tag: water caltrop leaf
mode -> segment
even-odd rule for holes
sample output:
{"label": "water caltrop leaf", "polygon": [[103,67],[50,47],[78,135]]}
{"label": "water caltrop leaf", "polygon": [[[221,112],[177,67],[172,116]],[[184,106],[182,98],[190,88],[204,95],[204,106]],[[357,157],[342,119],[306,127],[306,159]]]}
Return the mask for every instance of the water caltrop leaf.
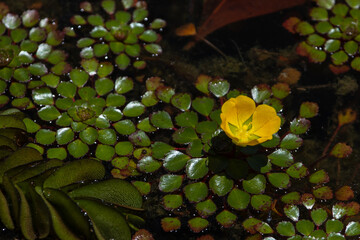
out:
{"label": "water caltrop leaf", "polygon": [[164,196],[162,202],[164,206],[167,210],[177,209],[178,208],[182,205],[183,201],[183,199],[182,195],[174,194],[168,194]]}
{"label": "water caltrop leaf", "polygon": [[189,156],[179,151],[175,150],[171,150],[165,157],[163,161],[164,162],[163,164],[166,169],[171,172],[175,172],[179,171],[184,168],[187,162],[190,158]]}
{"label": "water caltrop leaf", "polygon": [[246,192],[253,194],[258,194],[263,193],[264,189],[265,191],[266,183],[266,179],[263,175],[259,174],[249,180],[244,180],[243,183],[243,187]]}
{"label": "water caltrop leaf", "polygon": [[209,82],[208,87],[209,91],[216,97],[219,98],[225,96],[228,92],[230,88],[230,86],[229,82],[221,78],[216,78],[218,79],[214,79]]}
{"label": "water caltrop leaf", "polygon": [[212,191],[219,196],[223,196],[227,194],[233,188],[233,184],[234,184],[233,180],[226,177],[226,175],[214,175],[209,181],[209,186]]}
{"label": "water caltrop leaf", "polygon": [[181,227],[181,223],[179,219],[177,218],[170,217],[166,217],[161,219],[161,224],[163,231],[167,232],[174,231],[180,228]]}
{"label": "water caltrop leaf", "polygon": [[162,165],[162,163],[161,162],[154,159],[150,156],[144,156],[139,162],[138,160],[137,167],[138,169],[143,172],[148,173],[154,172],[159,169]]}
{"label": "water caltrop leaf", "polygon": [[281,141],[280,146],[281,148],[290,150],[294,150],[298,148],[302,145],[303,140],[297,135],[290,133],[289,132]]}
{"label": "water caltrop leaf", "polygon": [[186,165],[186,174],[189,179],[198,179],[202,178],[207,174],[209,170],[207,164],[207,158],[193,158],[189,160]]}
{"label": "water caltrop leaf", "polygon": [[64,165],[51,175],[44,181],[43,188],[59,188],[65,186],[82,181],[91,180],[95,180],[102,179],[105,174],[105,169],[101,162],[95,160],[87,159],[80,159],[82,160],[77,160]]}
{"label": "water caltrop leaf", "polygon": [[206,184],[202,182],[195,182],[197,183],[192,183],[185,186],[183,190],[186,198],[191,202],[199,202],[203,200],[207,197],[208,193],[208,188]]}
{"label": "water caltrop leaf", "polygon": [[319,108],[317,104],[312,102],[305,102],[301,104],[300,109],[300,117],[306,118],[310,118],[314,117],[318,114]]}
{"label": "water caltrop leaf", "polygon": [[159,190],[165,192],[172,192],[176,190],[181,186],[183,178],[181,175],[177,175],[167,174],[162,176],[161,177],[159,183]]}
{"label": "water caltrop leaf", "polygon": [[250,202],[250,196],[248,193],[237,188],[234,188],[229,194],[227,198],[227,201],[229,205],[233,208],[237,210],[241,210],[246,209],[248,205]]}
{"label": "water caltrop leaf", "polygon": [[168,112],[164,111],[157,111],[159,112],[154,112],[154,113],[150,115],[150,120],[151,124],[155,127],[167,129],[169,129],[173,128],[173,124],[171,118],[171,117]]}
{"label": "water caltrop leaf", "polygon": [[237,218],[237,216],[229,211],[227,210],[223,210],[223,211],[219,213],[216,217],[217,222],[223,226],[223,227],[228,228],[226,227],[231,227],[235,222]]}
{"label": "water caltrop leaf", "polygon": [[205,97],[198,97],[194,99],[192,103],[192,106],[196,111],[205,116],[209,116],[210,112],[211,113],[214,106],[215,101],[211,98]]}
{"label": "water caltrop leaf", "polygon": [[183,111],[185,111],[189,109],[191,105],[191,98],[189,94],[185,93],[180,93],[172,96],[171,101],[172,105],[179,109]]}

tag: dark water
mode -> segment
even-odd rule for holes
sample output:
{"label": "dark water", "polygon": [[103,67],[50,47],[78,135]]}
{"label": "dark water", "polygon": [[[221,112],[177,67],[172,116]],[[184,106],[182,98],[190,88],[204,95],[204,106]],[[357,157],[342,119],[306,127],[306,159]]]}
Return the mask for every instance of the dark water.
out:
{"label": "dark water", "polygon": [[[287,32],[281,25],[284,20],[293,15],[306,18],[307,6],[298,7],[232,24],[220,29],[206,38],[226,54],[231,60],[223,58],[220,54],[203,42],[199,42],[194,48],[186,52],[181,50],[190,38],[180,38],[174,35],[175,28],[190,21],[198,22],[201,14],[201,0],[148,0],[148,6],[150,13],[150,17],[159,17],[165,19],[168,25],[164,31],[162,44],[164,48],[164,53],[160,61],[152,61],[149,66],[155,68],[147,74],[152,75],[159,75],[164,78],[168,85],[176,87],[177,91],[194,91],[193,82],[198,73],[222,76],[231,82],[232,86],[248,91],[253,86],[260,83],[273,84],[284,66],[279,66],[276,62],[276,58],[271,57],[264,61],[257,61],[254,53],[269,53],[273,56],[294,52],[295,45],[301,38]],[[319,117],[312,119],[312,126],[308,134],[304,136],[304,144],[295,156],[307,165],[316,161],[336,127],[337,113],[347,107],[351,107],[360,112],[358,90],[344,95],[337,94],[338,82],[346,76],[335,76],[330,72],[325,64],[310,64],[304,59],[299,58],[291,65],[303,73],[299,83],[293,87],[291,96],[285,101],[286,105],[284,112],[288,112],[289,121],[295,117],[302,101],[313,101],[318,103],[320,107]],[[329,183],[334,187],[336,183],[345,184],[353,184],[355,191],[359,188],[358,182],[359,150],[360,142],[359,132],[360,130],[358,119],[353,125],[346,126],[341,129],[335,142],[344,142],[353,147],[353,152],[350,157],[342,161],[340,175],[336,173],[337,165],[334,159],[328,158],[323,160],[318,167],[327,169],[333,180]],[[66,26],[70,17],[78,12],[79,0],[65,1],[55,0],[43,1],[43,7],[39,10],[42,17],[46,16],[58,19],[59,26]],[[191,239],[193,235],[184,226],[179,233],[164,234],[161,229],[159,217],[154,216],[149,222],[149,230],[153,232],[156,239]],[[34,0],[10,1],[5,1],[9,6],[12,12],[20,13],[33,4]],[[211,234],[217,239],[232,239],[238,230],[223,230],[216,227],[206,232]],[[0,239],[20,239],[19,234],[4,230],[0,235]],[[346,74],[347,78],[354,80],[359,79],[359,73],[351,72]]]}

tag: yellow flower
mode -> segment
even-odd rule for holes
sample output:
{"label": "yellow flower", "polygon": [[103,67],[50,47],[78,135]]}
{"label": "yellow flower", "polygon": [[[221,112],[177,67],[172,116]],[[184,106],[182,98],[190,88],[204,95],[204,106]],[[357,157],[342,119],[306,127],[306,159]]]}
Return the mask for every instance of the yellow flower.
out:
{"label": "yellow flower", "polygon": [[244,95],[241,95],[235,98],[232,98],[225,102],[222,106],[220,115],[222,122],[220,126],[236,145],[243,146],[253,146],[272,139],[272,135],[276,133],[279,130],[281,121],[274,108],[264,104],[256,106],[254,100]]}

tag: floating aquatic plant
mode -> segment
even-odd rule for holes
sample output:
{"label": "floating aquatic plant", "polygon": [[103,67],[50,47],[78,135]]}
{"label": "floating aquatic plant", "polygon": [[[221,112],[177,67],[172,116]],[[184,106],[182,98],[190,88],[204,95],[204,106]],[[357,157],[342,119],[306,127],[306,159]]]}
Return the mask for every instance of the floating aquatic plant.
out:
{"label": "floating aquatic plant", "polygon": [[0,76],[0,107],[5,106],[10,100],[9,95],[12,98],[11,105],[20,109],[29,109],[34,108],[34,102],[41,99],[31,99],[31,90],[44,86],[56,87],[61,75],[70,71],[70,66],[65,62],[67,55],[64,51],[56,49],[62,43],[64,36],[63,32],[58,30],[56,22],[47,18],[40,19],[37,10],[27,10],[21,16],[11,13],[7,13],[1,16],[0,31],[0,59],[1,63]]}
{"label": "floating aquatic plant", "polygon": [[335,73],[341,73],[349,70],[349,66],[355,70],[360,71],[359,41],[360,41],[360,25],[358,24],[360,17],[359,2],[350,0],[341,1],[329,0],[315,0],[317,6],[312,8],[309,13],[312,22],[302,21],[295,17],[288,19],[283,25],[290,31],[306,37],[306,40],[301,42],[296,49],[299,55],[308,57],[309,61],[317,63],[323,62],[329,57],[331,60],[330,69]]}
{"label": "floating aquatic plant", "polygon": [[[154,19],[151,23],[147,23],[148,19],[148,12],[146,2],[142,1],[124,0],[116,2],[113,0],[103,0],[101,3],[102,10],[108,15],[104,17],[98,13],[92,13],[92,5],[88,2],[81,3],[83,7],[86,3],[86,8],[82,8],[83,12],[81,15],[74,15],[71,20],[72,24],[76,25],[75,30],[79,27],[82,37],[77,40],[77,47],[81,49],[80,55],[83,60],[82,65],[88,65],[88,61],[97,62],[96,58],[114,59],[113,61],[120,70],[126,70],[130,64],[137,69],[145,69],[146,63],[142,57],[146,53],[157,56],[162,53],[162,48],[158,43],[161,38],[156,31],[162,29],[166,24],[164,20],[160,19]],[[88,29],[92,29],[88,32],[84,33],[83,29]]]}
{"label": "floating aquatic plant", "polygon": [[91,239],[95,236],[99,239],[131,239],[131,229],[138,230],[144,220],[135,215],[142,207],[142,197],[135,187],[123,180],[117,179],[103,180],[106,170],[100,161],[86,158],[66,163],[56,158],[43,158],[41,150],[35,145],[31,143],[24,133],[27,128],[22,119],[23,115],[19,112],[6,110],[0,114],[1,129],[0,162],[0,219],[7,229],[20,229],[25,239],[32,239],[45,238],[55,233],[59,239]]}

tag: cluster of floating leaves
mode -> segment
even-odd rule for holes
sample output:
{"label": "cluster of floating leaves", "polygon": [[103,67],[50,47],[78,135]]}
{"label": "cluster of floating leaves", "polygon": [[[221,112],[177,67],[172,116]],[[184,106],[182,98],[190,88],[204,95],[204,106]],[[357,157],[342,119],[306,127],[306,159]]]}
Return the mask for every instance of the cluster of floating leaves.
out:
{"label": "cluster of floating leaves", "polygon": [[294,33],[298,33],[302,36],[306,36],[306,40],[301,42],[297,48],[298,54],[308,57],[309,61],[319,63],[324,62],[329,55],[331,60],[330,69],[335,73],[340,73],[349,70],[349,65],[355,70],[360,71],[360,57],[359,55],[360,29],[359,21],[360,17],[360,1],[354,0],[337,1],[333,0],[316,0],[317,6],[310,10],[310,17],[314,24],[299,19],[295,17],[289,19],[283,24],[287,29]]}
{"label": "cluster of floating leaves", "polygon": [[136,230],[144,223],[143,219],[133,214],[142,209],[142,196],[135,187],[126,181],[118,179],[102,180],[105,176],[105,168],[99,160],[86,158],[65,163],[64,161],[55,158],[45,159],[24,134],[26,127],[22,120],[25,114],[11,110],[0,112],[0,219],[6,228],[13,230],[18,228],[26,239],[41,239],[55,235],[61,239],[95,239],[95,235],[99,239],[131,239],[131,228]]}
{"label": "cluster of floating leaves", "polygon": [[35,10],[30,10],[26,11],[20,16],[10,13],[6,13],[8,9],[2,5],[6,14],[1,16],[0,31],[0,106],[2,107],[9,103],[11,95],[11,105],[20,109],[30,109],[35,107],[33,101],[29,96],[32,89],[36,89],[44,85],[54,86],[58,82],[61,76],[69,70],[70,66],[65,61],[68,54],[55,48],[63,42],[64,35],[61,31],[57,30],[57,23],[47,18],[40,19],[38,12]]}
{"label": "cluster of floating leaves", "polygon": [[[146,24],[148,20],[148,12],[145,1],[122,0],[117,3],[113,0],[103,0],[100,5],[109,17],[105,18],[98,13],[92,14],[92,5],[88,2],[83,2],[81,5],[82,14],[72,16],[71,21],[75,26],[68,31],[70,36],[78,34],[77,30],[82,30],[81,36],[85,36],[77,40],[77,47],[81,49],[80,55],[82,59],[81,65],[86,69],[89,68],[89,73],[95,73],[97,66],[104,67],[111,64],[110,62],[98,63],[98,58],[110,59],[115,63],[120,70],[126,70],[130,64],[137,69],[145,69],[146,63],[142,58],[144,52],[156,56],[162,53],[162,47],[157,43],[161,39],[156,30],[161,30],[167,23],[161,19],[156,19],[150,23]],[[90,28],[90,32],[83,32]],[[117,8],[116,4],[120,4]]]}

